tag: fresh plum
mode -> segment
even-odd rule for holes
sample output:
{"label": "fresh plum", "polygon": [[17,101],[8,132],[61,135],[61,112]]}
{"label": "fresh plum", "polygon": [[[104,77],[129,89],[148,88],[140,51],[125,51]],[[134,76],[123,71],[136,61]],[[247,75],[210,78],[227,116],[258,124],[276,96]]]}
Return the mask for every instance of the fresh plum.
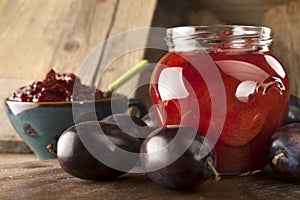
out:
{"label": "fresh plum", "polygon": [[269,151],[269,161],[272,168],[282,179],[287,181],[296,183],[300,183],[300,150],[299,152],[300,146],[300,123],[294,123],[288,124],[283,126],[276,130],[271,139],[271,143]]}
{"label": "fresh plum", "polygon": [[297,96],[293,95],[290,95],[290,97],[289,101],[286,115],[284,124],[297,123],[299,123],[300,121],[300,100]]}
{"label": "fresh plum", "polygon": [[[117,177],[132,169],[136,164],[138,160],[138,155],[136,159],[127,157],[123,158],[116,155],[116,146],[126,151],[131,152],[138,153],[140,148],[140,142],[137,138],[123,132],[117,125],[113,124],[95,121],[89,121],[77,124],[67,129],[60,137],[57,144],[57,157],[60,165],[65,171],[75,177],[83,179],[94,180],[109,180]],[[83,138],[86,138],[97,135],[97,140],[91,139],[91,145],[95,145],[99,152],[95,152],[103,157],[108,157],[113,165],[122,165],[125,170],[121,170],[113,168],[105,164],[93,156],[82,141]],[[103,131],[98,131],[100,126]]]}
{"label": "fresh plum", "polygon": [[154,129],[155,128],[150,127],[141,119],[135,116],[132,116],[125,113],[117,113],[108,116],[101,120],[101,122],[103,122],[115,124],[121,128],[121,129],[127,133],[133,134],[140,139],[141,143]]}
{"label": "fresh plum", "polygon": [[[145,139],[141,146],[140,157],[141,165],[143,169],[152,181],[168,188],[180,190],[187,190],[191,189],[198,184],[202,183],[210,177],[214,175],[216,163],[216,158],[214,150],[208,141],[195,129],[189,127],[174,126],[170,127],[165,127],[155,130],[149,137]],[[216,177],[219,178],[218,174]]]}

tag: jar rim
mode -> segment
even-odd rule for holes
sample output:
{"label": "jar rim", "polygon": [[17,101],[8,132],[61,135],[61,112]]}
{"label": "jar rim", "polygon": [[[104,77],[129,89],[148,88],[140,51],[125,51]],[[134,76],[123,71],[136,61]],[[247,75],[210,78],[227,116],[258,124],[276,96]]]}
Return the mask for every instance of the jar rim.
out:
{"label": "jar rim", "polygon": [[183,44],[193,46],[199,46],[204,47],[208,45],[219,44],[234,44],[235,47],[239,47],[251,44],[251,45],[257,47],[268,46],[272,43],[271,30],[269,27],[262,26],[240,25],[222,25],[216,24],[218,25],[194,26],[183,26],[168,28],[166,31],[166,36],[165,40],[170,50],[174,50],[176,45],[181,45]]}
{"label": "jar rim", "polygon": [[237,34],[242,32],[240,31],[242,31],[247,34],[251,34],[258,33],[263,34],[269,37],[271,37],[271,30],[269,27],[263,26],[242,25],[240,25],[220,24],[215,24],[217,25],[209,25],[189,26],[182,26],[167,28],[166,33],[176,32],[175,31],[179,33],[186,34],[195,33],[193,32],[201,31],[205,32],[206,31],[213,31],[211,30],[218,31],[231,30],[232,32]]}

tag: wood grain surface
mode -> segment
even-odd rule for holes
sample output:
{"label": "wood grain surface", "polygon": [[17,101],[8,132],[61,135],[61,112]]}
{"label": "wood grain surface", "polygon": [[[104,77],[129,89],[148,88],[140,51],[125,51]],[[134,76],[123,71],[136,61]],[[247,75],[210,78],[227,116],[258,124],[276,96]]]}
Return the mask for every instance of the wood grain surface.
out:
{"label": "wood grain surface", "polygon": [[[146,27],[150,26],[156,1],[154,0],[143,1],[125,0],[66,0],[62,1],[58,0],[48,1],[32,0],[28,1],[24,0],[2,0],[0,6],[0,28],[1,32],[0,37],[0,64],[1,78],[22,78],[39,79],[45,75],[51,68],[55,68],[59,72],[76,72],[85,58],[96,45],[101,42],[118,33],[140,27]],[[142,58],[142,53],[137,57],[129,59],[124,68],[128,69]],[[122,72],[114,72],[120,74]]]}
{"label": "wood grain surface", "polygon": [[183,192],[167,189],[157,185],[150,181],[145,174],[126,174],[112,181],[101,182],[82,180],[71,176],[62,170],[56,159],[45,161],[33,161],[16,163],[0,165],[0,199],[33,199],[31,200],[40,199],[73,199],[102,199],[111,200],[115,199],[140,200],[142,199],[147,200],[199,200],[203,199],[212,200],[238,200],[242,199],[253,200],[280,200],[284,199],[291,200],[299,199],[300,187],[299,185],[282,182],[278,178],[269,168],[260,173],[255,175],[244,177],[223,177],[219,182],[211,179],[200,185],[191,191]]}

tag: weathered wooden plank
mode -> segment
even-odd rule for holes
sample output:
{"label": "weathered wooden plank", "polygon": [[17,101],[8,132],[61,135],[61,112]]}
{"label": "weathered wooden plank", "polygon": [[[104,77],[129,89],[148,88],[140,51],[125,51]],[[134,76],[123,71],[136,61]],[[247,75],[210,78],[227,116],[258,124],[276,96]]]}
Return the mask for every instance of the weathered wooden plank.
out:
{"label": "weathered wooden plank", "polygon": [[217,182],[213,178],[207,181],[193,190],[188,192],[183,192],[167,189],[159,186],[150,181],[144,174],[126,174],[114,180],[102,182],[82,180],[72,177],[62,170],[56,159],[53,160],[28,162],[0,165],[0,199],[39,199],[43,196],[43,199],[123,199],[133,200],[136,199],[153,200],[165,200],[169,199],[188,200],[210,199],[217,200],[233,199],[262,200],[272,199],[276,200],[287,199],[298,199],[300,189],[300,185],[286,183],[279,180],[269,168],[262,173],[246,177],[224,178]]}
{"label": "weathered wooden plank", "polygon": [[0,165],[5,165],[17,163],[21,163],[31,161],[38,161],[38,159],[36,155],[32,153],[24,153],[20,154],[14,153],[0,153]]}
{"label": "weathered wooden plank", "polygon": [[0,61],[1,71],[0,76],[8,78],[39,78],[49,70],[53,52],[60,43],[61,36],[63,32],[63,28],[68,22],[67,20],[69,11],[74,0],[58,1],[47,1],[47,2],[36,0],[29,1],[19,0],[9,1],[7,2],[2,9],[2,13],[0,23]]}
{"label": "weathered wooden plank", "polygon": [[[155,6],[156,0],[145,1],[131,1],[111,0],[107,1],[87,0],[72,0],[60,1],[56,0],[47,2],[39,1],[32,1],[16,0],[0,4],[2,13],[1,17],[0,26],[1,33],[0,38],[0,71],[1,77],[26,78],[40,78],[52,67],[56,69],[60,72],[73,72],[77,71],[84,59],[97,44],[115,34],[138,27],[146,27],[150,25]],[[136,62],[142,58],[143,52],[141,52],[134,59],[130,58],[128,62],[123,64],[126,70]]]}
{"label": "weathered wooden plank", "polygon": [[37,0],[33,1],[15,0],[1,6],[3,15],[0,24],[1,35],[0,36],[0,65],[1,77],[10,78],[8,77],[19,78],[40,78],[53,67],[60,72],[75,72],[85,57],[96,44],[105,39],[114,13],[117,0],[102,1],[90,0],[80,1],[72,0],[61,1],[55,0],[46,2]]}
{"label": "weathered wooden plank", "polygon": [[79,67],[86,57],[95,46],[107,38],[107,34],[110,32],[111,24],[115,13],[118,0],[101,1],[89,0],[87,1],[78,1],[71,7],[75,7],[69,11],[69,19],[70,23],[64,27],[65,31],[64,30],[63,36],[57,49],[53,56],[51,63],[53,67],[54,66],[60,71],[70,71],[77,72]]}
{"label": "weathered wooden plank", "polygon": [[1,138],[0,143],[0,153],[5,153],[9,154],[14,153],[21,153],[26,154],[33,153],[32,151],[22,140],[14,138],[12,139],[5,139]]}
{"label": "weathered wooden plank", "polygon": [[[122,74],[123,74],[140,61],[144,54],[145,49],[133,49],[137,46],[146,46],[147,42],[148,33],[146,28],[150,26],[155,8],[157,2],[153,0],[143,1],[128,0],[126,1],[119,1],[118,9],[108,37],[108,39],[113,38],[112,40],[108,40],[108,43],[105,49],[105,52],[100,63],[101,66],[108,69],[102,74],[98,74],[95,80],[99,80],[98,87],[105,89]],[[127,85],[122,92],[128,94],[137,88],[135,88],[139,79],[135,77],[130,84]],[[124,49],[129,51],[123,51]],[[134,96],[134,92],[133,94],[130,96]]]}

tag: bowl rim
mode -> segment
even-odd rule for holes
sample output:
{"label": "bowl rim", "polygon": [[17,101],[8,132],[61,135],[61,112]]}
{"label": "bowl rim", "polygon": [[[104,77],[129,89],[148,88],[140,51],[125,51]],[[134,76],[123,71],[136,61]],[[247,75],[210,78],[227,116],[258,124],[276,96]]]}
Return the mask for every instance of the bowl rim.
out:
{"label": "bowl rim", "polygon": [[125,95],[121,94],[114,95],[116,96],[108,97],[96,100],[92,100],[74,101],[62,101],[44,102],[27,102],[19,101],[9,100],[9,98],[7,98],[3,99],[3,102],[7,104],[8,103],[18,104],[35,105],[64,105],[81,104],[94,103],[109,102],[109,101],[118,99],[127,98]]}

